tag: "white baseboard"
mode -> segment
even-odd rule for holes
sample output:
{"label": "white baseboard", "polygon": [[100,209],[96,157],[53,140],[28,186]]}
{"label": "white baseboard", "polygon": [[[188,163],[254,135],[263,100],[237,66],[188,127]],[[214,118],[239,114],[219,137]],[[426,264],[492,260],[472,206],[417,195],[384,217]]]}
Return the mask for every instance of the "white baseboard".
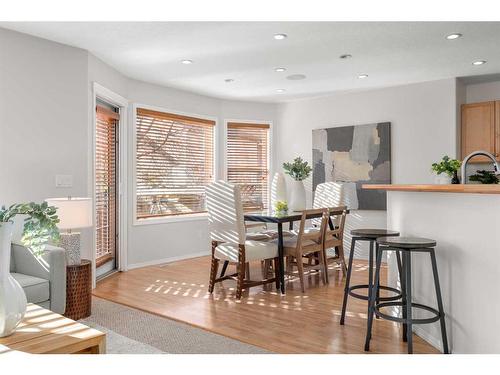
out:
{"label": "white baseboard", "polygon": [[415,325],[412,327],[414,333],[432,346],[439,350],[441,353],[442,351],[442,344],[441,339],[439,339],[431,335],[424,330],[420,327]]}
{"label": "white baseboard", "polygon": [[144,262],[139,263],[131,264],[128,265],[127,270],[162,264],[167,263],[188,259],[195,258],[203,256],[207,256],[211,254],[210,253],[209,251],[202,251],[204,252],[193,253],[180,256],[166,258],[160,259]]}

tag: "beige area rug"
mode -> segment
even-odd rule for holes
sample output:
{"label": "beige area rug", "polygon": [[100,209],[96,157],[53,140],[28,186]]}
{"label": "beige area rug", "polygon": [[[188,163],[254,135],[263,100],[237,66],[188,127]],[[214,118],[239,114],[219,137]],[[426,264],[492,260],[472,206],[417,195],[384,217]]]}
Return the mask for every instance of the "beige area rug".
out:
{"label": "beige area rug", "polygon": [[92,306],[92,315],[80,322],[107,333],[106,344],[108,354],[160,354],[164,353],[175,354],[260,354],[271,353],[263,349],[232,339],[165,318],[102,299],[94,296]]}

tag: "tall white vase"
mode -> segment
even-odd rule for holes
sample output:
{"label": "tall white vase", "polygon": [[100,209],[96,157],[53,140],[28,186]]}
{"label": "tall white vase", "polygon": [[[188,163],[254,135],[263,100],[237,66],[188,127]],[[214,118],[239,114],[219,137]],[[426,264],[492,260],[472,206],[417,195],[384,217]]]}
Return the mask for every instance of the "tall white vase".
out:
{"label": "tall white vase", "polygon": [[303,181],[292,180],[290,195],[290,200],[288,204],[289,210],[294,211],[298,211],[306,209],[306,198],[305,189]]}
{"label": "tall white vase", "polygon": [[271,188],[271,208],[273,208],[274,209],[276,202],[281,201],[285,201],[287,200],[286,191],[286,182],[283,174],[281,173],[275,173],[275,174],[272,181]]}
{"label": "tall white vase", "polygon": [[8,223],[2,222],[0,225],[0,337],[4,337],[12,334],[17,326],[23,318],[25,314],[27,306],[27,302],[25,294],[22,288],[19,284],[10,274],[11,241],[13,230],[13,224],[9,222]]}

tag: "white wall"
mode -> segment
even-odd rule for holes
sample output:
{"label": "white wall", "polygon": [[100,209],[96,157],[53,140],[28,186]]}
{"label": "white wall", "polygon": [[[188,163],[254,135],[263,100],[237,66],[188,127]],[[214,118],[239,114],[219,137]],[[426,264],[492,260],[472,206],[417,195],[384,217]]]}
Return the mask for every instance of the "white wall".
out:
{"label": "white wall", "polygon": [[[275,122],[275,105],[222,100],[136,81],[123,75],[86,51],[0,28],[0,205],[21,201],[40,201],[48,197],[61,196],[90,196],[92,159],[90,148],[92,124],[94,114],[92,85],[96,82],[135,103],[158,106],[175,111],[212,117],[217,119],[217,142],[222,141],[224,120],[229,119],[265,121]],[[130,170],[128,182],[128,264],[134,266],[158,262],[167,259],[187,257],[208,251],[208,237],[206,219],[196,221],[136,226],[132,223],[133,214],[132,175]],[[55,174],[72,174],[74,181],[73,187],[65,189],[55,188]],[[91,234],[88,230],[83,233],[82,256],[89,257],[91,253]],[[129,121],[129,144],[128,163],[132,166],[133,155],[132,142],[132,125]],[[219,147],[217,151],[218,162],[222,161],[223,148]],[[223,172],[219,163],[217,172],[220,177]]]}
{"label": "white wall", "polygon": [[[49,197],[72,196],[87,196],[88,104],[87,99],[87,52],[22,34],[0,29],[0,205],[26,201],[41,201]],[[55,174],[73,174],[73,188],[55,188]],[[82,240],[83,249],[88,249],[90,243],[89,231],[85,231]]]}
{"label": "white wall", "polygon": [[495,81],[491,82],[487,82],[483,83],[473,84],[466,85],[466,103],[474,103],[487,101],[500,100],[500,81]]}
{"label": "white wall", "polygon": [[[275,142],[278,165],[299,155],[312,162],[312,129],[391,121],[392,125],[392,182],[400,184],[405,183],[433,183],[433,176],[430,170],[431,164],[446,154],[453,156],[457,154],[456,133],[457,120],[456,101],[456,79],[443,80],[360,92],[354,92],[292,102],[280,105],[278,109],[278,136]],[[348,216],[348,229],[363,227],[386,227],[386,211],[357,211]],[[306,182],[309,203],[312,197],[311,188],[311,177]],[[367,251],[360,248],[356,250],[359,257],[364,257]]]}

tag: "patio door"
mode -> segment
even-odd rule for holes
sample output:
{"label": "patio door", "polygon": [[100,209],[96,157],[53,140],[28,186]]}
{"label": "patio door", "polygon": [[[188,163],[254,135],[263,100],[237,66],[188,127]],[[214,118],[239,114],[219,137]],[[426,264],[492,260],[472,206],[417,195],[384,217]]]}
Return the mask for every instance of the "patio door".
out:
{"label": "patio door", "polygon": [[119,148],[118,138],[120,118],[119,108],[98,99],[96,103],[95,154],[95,214],[96,236],[95,241],[96,277],[101,278],[117,270],[118,264],[117,253],[118,235],[118,196],[117,192]]}

